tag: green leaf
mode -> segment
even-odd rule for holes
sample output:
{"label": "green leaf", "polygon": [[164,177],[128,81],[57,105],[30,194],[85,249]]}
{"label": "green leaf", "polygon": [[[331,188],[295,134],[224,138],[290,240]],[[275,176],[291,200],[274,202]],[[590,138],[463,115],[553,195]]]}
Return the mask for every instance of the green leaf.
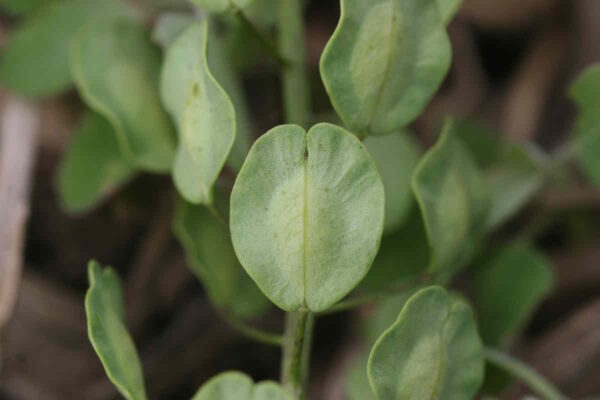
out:
{"label": "green leaf", "polygon": [[89,112],[84,118],[80,127],[71,141],[59,168],[58,185],[58,191],[63,205],[69,212],[80,212],[88,210],[115,191],[126,182],[131,179],[135,171],[133,167],[122,158],[114,130],[106,120],[98,114]]}
{"label": "green leaf", "polygon": [[356,290],[365,293],[373,293],[384,290],[410,282],[426,271],[429,263],[429,248],[421,214],[414,208],[406,222],[399,231],[383,237],[379,251],[368,273]]}
{"label": "green leaf", "polygon": [[255,384],[252,379],[243,373],[233,371],[219,374],[206,382],[194,396],[191,400],[293,400],[276,382],[266,381]]}
{"label": "green leaf", "polygon": [[130,10],[121,2],[117,0],[100,1],[96,0],[65,0],[48,4],[42,7],[34,13],[20,26],[12,33],[7,44],[3,48],[0,63],[0,82],[11,90],[21,95],[31,97],[42,97],[55,95],[68,89],[72,85],[73,80],[69,64],[69,45],[72,39],[82,26],[94,20],[107,21],[118,16],[131,15]]}
{"label": "green leaf", "polygon": [[446,25],[451,21],[459,10],[463,0],[437,0],[438,5],[441,15],[443,21]]}
{"label": "green leaf", "polygon": [[203,284],[212,303],[219,309],[223,309],[236,316],[241,318],[254,316],[261,313],[268,307],[269,303],[241,266],[235,255],[227,226],[215,216],[205,206],[196,206],[180,200],[177,205],[173,226],[175,234],[185,249],[189,266],[193,272]]}
{"label": "green leaf", "polygon": [[43,5],[50,3],[55,0],[0,0],[0,8],[2,8],[13,14],[20,14],[30,12]]}
{"label": "green leaf", "polygon": [[191,15],[183,13],[169,12],[165,12],[160,15],[157,20],[152,31],[152,41],[156,44],[160,46],[163,50],[167,50],[175,41],[179,35],[187,29],[195,20]]}
{"label": "green leaf", "polygon": [[471,309],[468,304],[454,296],[449,295],[442,287],[431,287],[419,291],[406,302],[397,320],[377,341],[371,352],[368,363],[368,375],[372,390],[378,400],[473,399],[478,390],[484,377],[484,363],[483,350]]}
{"label": "green leaf", "polygon": [[252,4],[254,0],[190,0],[191,3],[196,5],[200,8],[207,11],[217,13],[223,13],[229,11],[233,11],[237,9],[242,9]]}
{"label": "green leaf", "polygon": [[153,172],[165,172],[170,170],[173,161],[175,136],[167,114],[162,110],[158,90],[158,83],[160,68],[160,51],[151,44],[149,36],[144,28],[130,21],[121,19],[108,22],[89,24],[78,33],[72,43],[70,55],[72,69],[76,85],[86,103],[110,122],[116,131],[122,153],[131,163],[142,169]]}
{"label": "green leaf", "polygon": [[368,354],[360,354],[353,362],[350,368],[347,372],[345,387],[346,400],[376,400],[369,384],[367,373],[367,367]]}
{"label": "green leaf", "polygon": [[384,210],[384,188],[375,165],[360,141],[350,133],[334,125],[322,123],[314,126],[306,133],[300,126],[286,125],[272,129],[254,144],[234,186],[231,201],[231,229],[234,248],[243,266],[265,294],[278,306],[288,312],[304,306],[313,311],[325,310],[352,290],[366,274],[377,252],[383,228]]}
{"label": "green leaf", "polygon": [[483,174],[489,197],[490,205],[484,228],[489,231],[499,226],[511,217],[523,207],[544,184],[545,176],[541,163],[540,157],[534,150],[511,142],[502,140],[503,136],[477,121],[465,119],[455,123],[455,130],[457,135],[470,152]]}
{"label": "green leaf", "polygon": [[90,287],[85,297],[85,306],[88,323],[88,332],[90,340],[105,369],[106,374],[122,395],[129,400],[143,400],[147,398],[145,391],[142,370],[135,346],[124,324],[123,297],[121,284],[117,275],[110,267],[103,269],[97,261],[89,261],[88,270]]}
{"label": "green leaf", "polygon": [[484,181],[472,158],[455,133],[452,122],[447,122],[438,141],[424,156],[417,167],[412,182],[414,192],[423,216],[431,250],[430,272],[446,278],[450,277],[468,262],[473,255],[483,231],[483,225],[488,209],[487,195]]}
{"label": "green leaf", "polygon": [[207,62],[209,31],[208,24],[204,21],[193,25],[180,35],[167,52],[161,80],[161,95],[164,105],[177,122],[180,140],[173,169],[174,184],[185,199],[196,204],[213,204],[213,186],[227,158],[235,139],[235,112],[233,106],[226,93],[212,75]]}
{"label": "green leaf", "polygon": [[420,150],[413,138],[406,133],[398,133],[387,136],[368,138],[363,142],[377,166],[382,178],[385,190],[385,217],[384,234],[388,234],[398,229],[406,220],[413,204],[413,197],[411,189],[411,180],[413,172],[420,158]]}
{"label": "green leaf", "polygon": [[506,343],[525,323],[535,308],[551,290],[553,286],[553,273],[550,262],[545,256],[526,244],[516,243],[504,247],[487,262],[475,275],[476,308],[482,337],[486,344],[494,346]]}
{"label": "green leaf", "polygon": [[340,21],[321,58],[320,67],[322,79],[334,107],[346,125],[361,137],[394,133],[414,120],[422,111],[440,86],[449,69],[451,60],[451,46],[436,0],[342,0]]}
{"label": "green leaf", "polygon": [[582,73],[570,89],[570,97],[576,102],[580,109],[580,112],[576,123],[577,141],[577,152],[579,163],[582,169],[595,186],[600,187],[600,157],[598,157],[600,151],[600,64],[596,64]]}

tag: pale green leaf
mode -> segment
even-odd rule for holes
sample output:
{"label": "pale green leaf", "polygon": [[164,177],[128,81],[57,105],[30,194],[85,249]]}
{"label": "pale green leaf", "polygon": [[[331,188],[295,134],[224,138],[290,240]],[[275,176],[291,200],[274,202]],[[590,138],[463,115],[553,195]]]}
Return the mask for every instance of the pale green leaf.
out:
{"label": "pale green leaf", "polygon": [[249,376],[239,372],[232,371],[222,373],[214,377],[204,384],[191,400],[292,400],[292,398],[282,389],[278,383],[269,381],[260,382],[255,384]]}
{"label": "pale green leaf", "polygon": [[577,152],[579,163],[582,168],[594,185],[600,187],[600,140],[600,63],[585,70],[570,88],[570,95],[580,108],[580,112],[576,123],[577,139]]}
{"label": "pale green leaf", "polygon": [[476,306],[482,338],[489,345],[505,344],[525,323],[534,309],[552,288],[554,279],[550,262],[545,256],[526,244],[516,243],[503,248],[488,261],[475,275]]}
{"label": "pale green leaf", "polygon": [[111,123],[115,129],[123,155],[133,164],[141,169],[154,172],[164,172],[169,171],[173,162],[175,135],[167,114],[162,110],[158,90],[158,83],[160,68],[160,51],[150,43],[149,35],[144,28],[130,21],[121,19],[108,22],[89,24],[78,33],[72,43],[70,55],[72,70],[77,88],[87,104]]}
{"label": "pale green leaf", "polygon": [[451,60],[451,48],[437,0],[341,0],[341,19],[321,58],[320,67],[322,79],[334,107],[346,125],[361,137],[394,133],[414,120],[422,111],[440,86],[449,69]]}
{"label": "pale green leaf", "polygon": [[235,112],[233,106],[226,93],[213,76],[207,64],[209,36],[208,24],[204,21],[193,25],[177,38],[173,45],[168,49],[161,79],[161,95],[163,103],[176,121],[179,129],[179,143],[173,169],[173,174],[175,185],[184,198],[192,203],[210,205],[213,201],[213,186],[226,161],[235,139]]}
{"label": "pale green leaf", "polygon": [[367,368],[368,354],[360,354],[352,363],[347,373],[345,387],[346,400],[376,400],[369,384],[367,373]]}
{"label": "pale green leaf", "polygon": [[203,284],[211,301],[217,308],[222,309],[240,318],[255,316],[265,310],[269,304],[267,300],[241,266],[235,255],[227,226],[215,216],[205,206],[196,206],[180,200],[177,205],[173,226],[174,231],[185,250],[189,266],[193,272]]}
{"label": "pale green leaf", "polygon": [[234,11],[237,9],[242,9],[252,4],[254,0],[188,0],[193,4],[197,5],[199,8],[210,12],[221,13],[229,11]]}
{"label": "pale green leaf", "polygon": [[368,373],[370,384],[377,400],[421,400],[426,399],[461,400],[474,398],[482,382],[484,375],[484,361],[482,344],[478,334],[471,308],[462,300],[450,295],[442,287],[431,287],[419,291],[406,302],[396,322],[384,332],[372,349],[368,363]]}
{"label": "pale green leaf", "polygon": [[259,139],[252,148],[234,186],[231,202],[231,230],[234,247],[242,265],[266,295],[283,310],[291,311],[304,306],[313,311],[321,311],[332,305],[354,288],[366,274],[377,252],[383,228],[384,210],[384,188],[375,165],[360,141],[350,133],[334,125],[322,123],[314,126],[307,134],[300,126],[288,125],[276,127]]}
{"label": "pale green leaf", "polygon": [[104,367],[106,374],[122,395],[129,400],[143,400],[147,398],[145,391],[142,370],[135,346],[124,324],[123,299],[122,287],[119,278],[110,267],[103,269],[97,261],[91,261],[88,266],[89,280],[90,287],[86,295],[85,302],[89,338]]}
{"label": "pale green leaf", "polygon": [[72,39],[82,26],[94,20],[107,21],[118,16],[131,15],[130,11],[121,1],[115,0],[100,1],[96,0],[65,0],[56,2],[50,2],[37,10],[20,25],[10,36],[7,44],[3,47],[0,62],[0,82],[10,89],[24,96],[42,97],[55,95],[68,89],[72,85],[73,80],[69,64],[69,45]]}
{"label": "pale green leaf", "polygon": [[441,136],[435,146],[431,148],[421,160],[413,177],[413,189],[423,216],[431,250],[431,262],[429,268],[431,272],[442,277],[450,277],[466,264],[473,255],[482,233],[488,210],[488,200],[484,181],[472,158],[455,133],[452,122],[448,122],[444,128]]}
{"label": "pale green leaf", "polygon": [[69,212],[79,212],[88,210],[116,190],[133,176],[135,169],[122,158],[114,129],[104,118],[97,114],[90,112],[84,118],[82,123],[70,143],[59,168],[58,185],[58,191],[63,205]]}
{"label": "pale green leaf", "polygon": [[463,0],[437,0],[438,6],[444,23],[448,24],[454,17],[460,8]]}
{"label": "pale green leaf", "polygon": [[157,20],[152,31],[152,41],[165,50],[169,48],[174,43],[178,36],[188,28],[196,20],[190,15],[185,13],[165,12],[160,15]]}
{"label": "pale green leaf", "polygon": [[385,218],[384,233],[388,234],[396,230],[405,222],[413,203],[413,195],[411,189],[411,180],[413,172],[420,158],[420,150],[413,138],[406,133],[398,133],[382,137],[370,137],[363,142],[377,166],[382,178],[385,190]]}

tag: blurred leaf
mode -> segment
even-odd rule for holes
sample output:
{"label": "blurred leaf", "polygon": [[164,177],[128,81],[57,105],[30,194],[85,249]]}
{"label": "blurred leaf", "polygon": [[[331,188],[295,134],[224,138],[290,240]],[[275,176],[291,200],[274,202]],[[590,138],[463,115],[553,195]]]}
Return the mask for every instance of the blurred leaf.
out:
{"label": "blurred leaf", "polygon": [[56,0],[0,0],[0,8],[2,8],[13,14],[20,14],[30,12],[43,5],[51,3]]}
{"label": "blurred leaf", "polygon": [[76,84],[82,97],[90,107],[107,119],[115,129],[123,155],[132,163],[141,169],[153,172],[168,172],[173,161],[175,136],[168,117],[161,107],[158,90],[158,84],[160,64],[160,51],[150,43],[149,35],[141,26],[125,20],[113,20],[109,22],[89,24],[76,35],[71,47],[71,64]]}
{"label": "blurred leaf", "polygon": [[220,13],[229,11],[233,11],[237,9],[242,9],[250,5],[255,0],[188,0],[193,4],[197,5],[200,9],[211,12]]}
{"label": "blurred leaf", "polygon": [[84,118],[80,127],[73,137],[65,154],[59,169],[58,186],[62,204],[69,212],[80,212],[88,210],[112,193],[131,178],[135,172],[134,168],[122,158],[114,130],[106,120],[98,114],[89,112]]}
{"label": "blurred leaf", "polygon": [[173,176],[176,187],[185,199],[195,204],[213,204],[213,187],[227,158],[235,139],[236,129],[234,108],[227,94],[215,79],[209,69],[207,58],[208,54],[209,30],[205,20],[191,26],[181,35],[168,50],[163,68],[161,82],[161,96],[164,105],[177,122],[180,140],[173,169]]}
{"label": "blurred leaf", "polygon": [[183,32],[195,21],[191,15],[183,13],[165,12],[160,15],[155,24],[152,33],[152,41],[165,50],[169,48],[177,38]]}
{"label": "blurred leaf", "polygon": [[249,376],[239,372],[232,371],[222,373],[214,377],[204,384],[191,400],[293,400],[276,382],[266,381],[255,384]]}
{"label": "blurred leaf", "polygon": [[378,253],[367,275],[355,290],[362,292],[374,293],[378,291],[388,289],[395,285],[407,283],[426,271],[429,261],[429,249],[427,237],[420,212],[414,207],[408,219],[398,232],[383,237]]}
{"label": "blurred leaf", "polygon": [[388,234],[398,229],[406,220],[413,204],[413,197],[411,189],[411,180],[413,172],[420,158],[420,149],[411,136],[403,132],[381,137],[370,137],[365,140],[364,144],[376,164],[384,184],[386,201],[385,206],[385,217],[384,234]]}
{"label": "blurred leaf", "polygon": [[463,0],[437,0],[438,6],[440,10],[443,22],[449,24],[459,10]]}
{"label": "blurred leaf", "polygon": [[122,395],[129,400],[143,400],[147,398],[145,391],[142,370],[135,346],[124,324],[123,297],[121,284],[117,275],[110,267],[103,269],[98,262],[92,261],[88,265],[89,282],[90,286],[85,299],[85,306],[88,324],[88,332],[90,340],[105,369],[106,374]]}
{"label": "blurred leaf", "polygon": [[375,165],[362,144],[355,136],[335,125],[322,123],[314,126],[307,132],[297,125],[285,125],[274,128],[261,137],[253,146],[236,180],[231,199],[231,233],[236,252],[243,266],[267,296],[282,309],[289,311],[304,307],[316,312],[327,309],[353,289],[367,273],[379,247],[384,221],[384,188]]}
{"label": "blurred leaf", "polygon": [[451,47],[436,0],[342,0],[340,22],[321,56],[320,69],[323,82],[334,107],[346,125],[361,137],[394,133],[414,120],[423,110],[440,86],[449,69],[451,60]]}
{"label": "blurred leaf", "polygon": [[485,343],[494,346],[505,343],[527,320],[534,309],[550,291],[553,285],[553,272],[549,260],[543,255],[528,245],[521,243],[516,243],[504,247],[487,262],[477,273],[475,277],[476,301],[475,301],[481,334]]}
{"label": "blurred leaf", "polygon": [[488,209],[488,201],[484,181],[473,159],[456,134],[452,122],[447,122],[439,140],[422,158],[415,172],[412,183],[415,196],[422,212],[431,250],[431,257],[429,271],[443,278],[448,278],[453,275],[470,260],[482,235],[483,225]]}
{"label": "blurred leaf", "polygon": [[174,233],[184,248],[187,256],[188,264],[193,272],[203,284],[211,301],[216,308],[223,309],[240,318],[250,317],[260,314],[269,306],[269,302],[263,295],[241,266],[235,255],[228,230],[224,221],[220,221],[205,206],[195,206],[182,200],[178,200],[173,226]]}
{"label": "blurred leaf", "polygon": [[480,387],[484,374],[483,346],[479,337],[471,309],[468,304],[454,296],[449,295],[442,287],[429,287],[418,292],[406,302],[396,322],[384,332],[372,349],[368,363],[368,375],[372,390],[378,400],[465,399],[472,399]]}
{"label": "blurred leaf", "polygon": [[[93,20],[107,21],[118,16],[131,15],[130,11],[121,1],[115,0],[100,1],[96,0],[63,0],[45,5],[31,15],[10,35],[8,43],[4,46],[0,60],[0,80],[3,85],[23,96],[42,97],[55,95],[68,89],[72,85],[73,80],[69,64],[69,46],[73,38],[81,27]],[[19,2],[20,5],[33,4]]]}
{"label": "blurred leaf", "polygon": [[600,64],[596,64],[582,73],[570,89],[570,97],[576,102],[580,109],[580,112],[576,123],[577,139],[577,153],[580,165],[594,185],[600,187],[600,140]]}
{"label": "blurred leaf", "polygon": [[521,209],[543,185],[546,177],[540,163],[539,155],[535,154],[534,149],[519,145],[502,139],[501,135],[478,121],[464,119],[455,123],[455,130],[458,136],[468,149],[482,171],[487,188],[490,202],[490,208],[484,228],[489,231],[502,224]]}
{"label": "blurred leaf", "polygon": [[368,354],[361,354],[353,361],[351,366],[347,373],[345,388],[346,400],[376,400],[370,387],[367,372],[367,368]]}

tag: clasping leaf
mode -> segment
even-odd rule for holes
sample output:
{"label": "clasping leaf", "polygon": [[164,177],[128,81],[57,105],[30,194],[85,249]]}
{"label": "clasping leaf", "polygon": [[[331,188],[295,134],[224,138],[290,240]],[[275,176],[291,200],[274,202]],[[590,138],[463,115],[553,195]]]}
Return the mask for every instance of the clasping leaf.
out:
{"label": "clasping leaf", "polygon": [[307,134],[300,126],[286,125],[277,127],[269,131],[254,144],[236,180],[231,199],[231,232],[235,250],[243,266],[265,294],[282,309],[290,311],[305,307],[313,311],[324,310],[340,299],[356,286],[367,272],[377,252],[383,228],[384,212],[384,191],[381,179],[374,163],[359,140],[347,131],[334,125],[322,123],[314,126]]}
{"label": "clasping leaf", "polygon": [[219,374],[205,383],[191,400],[293,400],[276,382],[266,381],[255,384],[249,376],[239,372],[232,371]]}
{"label": "clasping leaf", "polygon": [[368,374],[371,387],[377,400],[462,400],[474,398],[482,382],[484,375],[484,365],[483,348],[470,306],[458,297],[450,295],[442,287],[429,287],[416,293],[406,302],[396,322],[384,332],[375,344],[371,352],[368,363]]}
{"label": "clasping leaf", "polygon": [[334,108],[348,127],[361,137],[394,133],[414,120],[422,111],[441,84],[449,69],[451,60],[451,48],[439,5],[440,0],[341,0],[341,15],[339,23],[322,55],[320,65],[321,76]]}

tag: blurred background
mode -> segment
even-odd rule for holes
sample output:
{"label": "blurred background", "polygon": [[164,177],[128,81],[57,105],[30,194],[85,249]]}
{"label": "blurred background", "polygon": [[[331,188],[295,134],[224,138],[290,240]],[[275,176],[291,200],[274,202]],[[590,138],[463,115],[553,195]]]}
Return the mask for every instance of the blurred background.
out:
{"label": "blurred background", "polygon": [[[47,99],[21,99],[5,88],[0,89],[1,133],[16,129],[25,133],[15,147],[2,140],[0,189],[0,400],[104,400],[120,398],[106,376],[87,338],[83,300],[87,286],[86,265],[90,257],[117,268],[125,287],[127,321],[141,356],[151,399],[187,399],[203,382],[218,372],[233,369],[243,370],[256,379],[278,379],[280,350],[250,342],[219,319],[206,297],[201,284],[187,268],[185,254],[171,232],[174,190],[170,178],[141,173],[90,212],[77,214],[65,212],[57,195],[57,171],[66,147],[82,117],[84,106],[75,90]],[[494,132],[516,142],[534,142],[548,151],[558,148],[572,134],[577,109],[567,95],[569,85],[585,67],[600,60],[600,0],[466,0],[449,28],[454,54],[451,71],[437,96],[410,129],[424,149],[435,142],[443,119],[448,115],[479,120]],[[574,398],[590,398],[600,391],[600,191],[577,179],[564,188],[541,190],[526,208],[508,222],[495,236],[512,235],[535,224],[530,236],[549,259],[555,274],[554,288],[536,307],[507,349],[529,363]],[[310,400],[358,399],[347,378],[362,350],[362,326],[376,308],[367,306],[317,319],[311,371]],[[236,51],[256,136],[283,121],[277,68],[259,47]],[[330,120],[332,112],[318,73],[319,57],[339,18],[338,0],[308,0],[306,10],[306,42],[315,120]],[[0,14],[0,52],[22,20],[5,9]],[[253,322],[266,329],[280,331],[283,321],[283,313],[274,309]],[[515,383],[504,386],[498,398],[519,400],[527,391]],[[469,296],[471,281],[468,269],[454,284]],[[552,210],[552,219],[538,223],[539,210]]]}

